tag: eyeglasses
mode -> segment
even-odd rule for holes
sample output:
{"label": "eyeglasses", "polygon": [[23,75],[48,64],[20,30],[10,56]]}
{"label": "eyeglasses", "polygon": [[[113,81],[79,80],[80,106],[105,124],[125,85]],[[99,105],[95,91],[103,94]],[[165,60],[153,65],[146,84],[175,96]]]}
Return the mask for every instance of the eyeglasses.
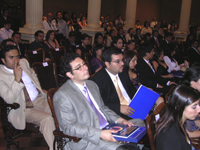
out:
{"label": "eyeglasses", "polygon": [[118,64],[119,64],[125,61],[123,60],[116,60],[114,61],[110,61]]}
{"label": "eyeglasses", "polygon": [[83,64],[79,65],[76,69],[71,69],[73,70],[71,71],[76,70],[82,71],[85,65],[86,67],[87,65],[86,61],[85,63],[84,61]]}

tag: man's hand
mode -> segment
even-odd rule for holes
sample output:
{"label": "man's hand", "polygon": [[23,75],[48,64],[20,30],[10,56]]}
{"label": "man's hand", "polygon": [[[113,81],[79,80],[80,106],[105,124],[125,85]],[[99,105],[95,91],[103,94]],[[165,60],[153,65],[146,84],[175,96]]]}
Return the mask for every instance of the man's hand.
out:
{"label": "man's hand", "polygon": [[159,84],[158,83],[158,88],[163,88],[163,86]]}
{"label": "man's hand", "polygon": [[41,90],[46,94],[47,94],[47,91],[44,89]]}
{"label": "man's hand", "polygon": [[14,71],[15,81],[17,81],[19,84],[22,76],[22,69],[19,64],[20,63],[16,62],[14,67]]}
{"label": "man's hand", "polygon": [[177,85],[177,83],[173,82],[170,81],[169,84],[170,85],[175,84],[173,85]]}
{"label": "man's hand", "polygon": [[112,133],[116,133],[119,131],[115,130],[102,130],[101,133],[100,138],[104,140],[104,141],[113,142],[117,142],[117,140],[113,137]]}
{"label": "man's hand", "polygon": [[122,118],[119,118],[117,121],[118,124],[128,125],[130,128],[130,126],[134,126],[135,125],[131,122]]}
{"label": "man's hand", "polygon": [[169,78],[173,78],[174,77],[173,74],[168,74],[167,77]]}
{"label": "man's hand", "polygon": [[120,107],[120,111],[122,114],[129,115],[134,114],[135,110],[130,107],[126,105],[121,105]]}

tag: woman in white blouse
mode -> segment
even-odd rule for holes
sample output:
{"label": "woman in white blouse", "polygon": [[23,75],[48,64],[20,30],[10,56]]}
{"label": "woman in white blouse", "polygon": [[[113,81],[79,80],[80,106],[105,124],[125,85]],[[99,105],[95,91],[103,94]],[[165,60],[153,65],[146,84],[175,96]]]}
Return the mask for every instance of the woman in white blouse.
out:
{"label": "woman in white blouse", "polygon": [[133,36],[134,31],[133,28],[129,28],[128,31],[128,32],[125,37],[126,39],[127,44],[129,40],[134,40],[134,34]]}
{"label": "woman in white blouse", "polygon": [[172,71],[177,71],[181,69],[181,67],[184,67],[184,64],[179,65],[178,63],[173,57],[176,52],[175,51],[175,45],[171,43],[172,44],[168,44],[165,48],[165,53],[164,60],[166,64],[168,67],[168,72],[170,73]]}

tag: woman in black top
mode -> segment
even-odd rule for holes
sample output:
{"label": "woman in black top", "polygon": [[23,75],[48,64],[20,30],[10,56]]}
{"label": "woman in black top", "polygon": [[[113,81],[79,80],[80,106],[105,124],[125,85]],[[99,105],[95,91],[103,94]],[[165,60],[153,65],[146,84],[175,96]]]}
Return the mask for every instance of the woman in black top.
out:
{"label": "woman in black top", "polygon": [[156,149],[161,150],[193,150],[190,140],[185,129],[184,122],[185,124],[186,119],[193,120],[195,119],[200,112],[200,108],[199,103],[200,96],[198,92],[192,88],[184,85],[178,85],[173,92],[169,97],[168,101],[167,106],[164,113],[158,121],[157,120],[156,127],[156,131],[155,135],[156,143]]}

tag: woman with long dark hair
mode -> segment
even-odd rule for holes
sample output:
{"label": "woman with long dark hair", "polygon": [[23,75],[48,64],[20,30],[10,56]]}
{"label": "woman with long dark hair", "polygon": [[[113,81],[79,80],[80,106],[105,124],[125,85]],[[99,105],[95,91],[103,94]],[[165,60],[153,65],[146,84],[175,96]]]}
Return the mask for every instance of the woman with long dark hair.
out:
{"label": "woman with long dark hair", "polygon": [[45,43],[50,47],[48,48],[55,48],[53,49],[58,48],[60,47],[60,46],[58,42],[55,37],[55,32],[53,30],[49,30],[46,35],[46,39]]}
{"label": "woman with long dark hair", "polygon": [[157,120],[156,127],[156,131],[155,135],[156,143],[156,149],[161,150],[192,150],[193,148],[190,141],[185,128],[185,123],[186,119],[193,120],[197,117],[200,112],[200,108],[199,103],[200,96],[198,92],[192,88],[184,85],[178,85],[169,97],[168,100],[167,106],[164,113],[158,121]]}

